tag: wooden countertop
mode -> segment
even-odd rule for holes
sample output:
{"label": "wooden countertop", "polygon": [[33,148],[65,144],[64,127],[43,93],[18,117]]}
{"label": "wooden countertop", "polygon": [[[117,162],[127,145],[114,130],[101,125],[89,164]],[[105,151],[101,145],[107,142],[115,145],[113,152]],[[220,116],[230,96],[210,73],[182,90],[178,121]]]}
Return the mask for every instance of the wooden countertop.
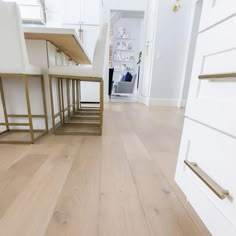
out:
{"label": "wooden countertop", "polygon": [[49,41],[60,50],[66,54],[66,55],[77,63],[80,64],[91,64],[91,62],[80,41],[75,29],[67,28],[56,28],[41,26],[28,26],[24,28],[25,39],[45,40]]}

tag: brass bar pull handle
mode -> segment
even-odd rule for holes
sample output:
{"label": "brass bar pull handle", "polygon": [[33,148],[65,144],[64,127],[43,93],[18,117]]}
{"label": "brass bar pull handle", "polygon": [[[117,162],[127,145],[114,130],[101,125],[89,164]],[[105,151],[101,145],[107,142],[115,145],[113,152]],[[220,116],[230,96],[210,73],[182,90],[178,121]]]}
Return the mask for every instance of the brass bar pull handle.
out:
{"label": "brass bar pull handle", "polygon": [[230,73],[226,73],[210,74],[203,74],[198,76],[199,79],[202,80],[218,79],[231,79],[229,78],[234,79],[236,78],[236,72],[232,72]]}
{"label": "brass bar pull handle", "polygon": [[220,186],[213,180],[199,167],[198,167],[197,163],[190,162],[186,160],[184,162],[199,178],[222,200],[226,198],[225,197],[229,195],[229,191],[225,190]]}

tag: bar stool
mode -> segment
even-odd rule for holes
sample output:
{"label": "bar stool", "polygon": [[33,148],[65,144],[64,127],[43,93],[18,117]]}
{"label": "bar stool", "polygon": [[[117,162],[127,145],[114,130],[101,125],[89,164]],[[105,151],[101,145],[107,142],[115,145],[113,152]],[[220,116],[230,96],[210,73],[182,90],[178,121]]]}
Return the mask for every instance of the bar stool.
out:
{"label": "bar stool", "polygon": [[[102,135],[103,116],[104,96],[104,88],[103,79],[105,60],[105,54],[108,26],[106,23],[101,28],[96,44],[93,59],[93,64],[89,66],[79,67],[53,67],[49,68],[49,77],[51,102],[52,118],[53,129],[55,134],[68,135]],[[96,103],[98,107],[82,106],[81,99],[81,82],[86,82],[99,83],[99,101]],[[54,112],[56,108],[59,112]],[[57,85],[55,86],[55,81]]]}
{"label": "bar stool", "polygon": [[[0,44],[0,105],[0,143],[15,144],[33,144],[39,137],[48,132],[47,114],[45,92],[45,87],[43,74],[40,68],[35,67],[29,64],[25,41],[22,26],[19,9],[15,2],[0,2],[0,27],[1,31]],[[40,109],[43,113],[34,115],[35,106],[31,106],[32,96],[37,106],[37,110]],[[30,89],[30,88],[32,84],[35,88],[34,95]],[[36,89],[36,85],[41,87]],[[37,130],[34,126],[38,126]]]}

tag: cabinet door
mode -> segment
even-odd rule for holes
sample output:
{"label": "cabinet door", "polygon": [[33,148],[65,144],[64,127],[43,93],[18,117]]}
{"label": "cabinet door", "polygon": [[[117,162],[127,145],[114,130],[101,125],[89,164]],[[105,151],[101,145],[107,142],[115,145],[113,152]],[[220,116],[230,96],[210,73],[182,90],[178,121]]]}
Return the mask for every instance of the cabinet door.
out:
{"label": "cabinet door", "polygon": [[[187,119],[185,120],[179,156],[176,174],[176,180],[179,185],[185,194],[188,200],[192,205],[200,217],[214,236],[236,236],[236,202],[234,201],[236,193],[236,187],[235,183],[236,175],[234,163],[235,163],[236,144],[236,140],[229,136],[225,135],[217,131]],[[183,162],[186,161],[197,163],[197,166],[208,175],[208,178],[204,177],[205,181],[210,178],[218,184],[222,188],[229,191],[229,194],[223,199],[218,198],[214,191],[196,174]]]}
{"label": "cabinet door", "polygon": [[226,21],[211,28],[204,32],[199,34],[197,47],[195,57],[188,101],[186,112],[186,116],[236,137],[236,109],[235,111],[236,103],[236,78],[226,78],[203,80],[199,80],[198,77],[201,74],[216,74],[236,72],[236,15]]}
{"label": "cabinet door", "polygon": [[82,0],[68,0],[64,2],[64,14],[63,19],[64,23],[69,23],[73,24],[74,23],[78,23],[83,21],[82,17],[83,7]]}
{"label": "cabinet door", "polygon": [[100,23],[101,13],[102,1],[100,0],[83,0],[83,8],[84,10],[82,14],[82,21],[86,24],[92,24],[99,25]]}
{"label": "cabinet door", "polygon": [[84,24],[96,24],[94,25],[100,24],[100,20],[101,4],[102,4],[101,0],[67,0],[64,5],[64,22],[69,23],[78,23],[80,22]]}
{"label": "cabinet door", "polygon": [[209,27],[226,19],[236,13],[236,7],[235,0],[203,0],[203,8],[200,26],[200,31],[201,31]]}

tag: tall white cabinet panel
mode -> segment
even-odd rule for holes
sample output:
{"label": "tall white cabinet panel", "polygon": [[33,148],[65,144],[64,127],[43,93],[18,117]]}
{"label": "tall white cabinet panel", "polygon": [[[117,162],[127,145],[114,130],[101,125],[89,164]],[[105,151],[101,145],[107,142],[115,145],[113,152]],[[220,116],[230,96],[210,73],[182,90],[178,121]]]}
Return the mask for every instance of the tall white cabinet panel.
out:
{"label": "tall white cabinet panel", "polygon": [[[176,181],[185,194],[187,199],[193,207],[213,236],[236,236],[236,170],[235,172],[236,161],[236,77],[225,78],[223,74],[236,73],[236,1],[228,0],[217,0],[215,1],[204,1],[200,27],[193,68],[188,101],[186,110],[185,119],[176,172]],[[213,74],[212,78],[204,79],[199,80],[199,75],[208,75]]]}
{"label": "tall white cabinet panel", "polygon": [[235,14],[236,11],[235,0],[203,0],[203,9],[202,14],[200,27],[200,31],[204,30],[230,17]]}
{"label": "tall white cabinet panel", "polygon": [[236,57],[236,16],[204,32],[199,34],[198,42],[193,70],[187,107],[186,116],[199,121],[236,137],[236,112],[232,112],[232,108],[236,106],[236,79],[225,79],[199,80],[198,77],[201,74],[211,74],[228,73],[236,71],[236,63],[235,65]]}

